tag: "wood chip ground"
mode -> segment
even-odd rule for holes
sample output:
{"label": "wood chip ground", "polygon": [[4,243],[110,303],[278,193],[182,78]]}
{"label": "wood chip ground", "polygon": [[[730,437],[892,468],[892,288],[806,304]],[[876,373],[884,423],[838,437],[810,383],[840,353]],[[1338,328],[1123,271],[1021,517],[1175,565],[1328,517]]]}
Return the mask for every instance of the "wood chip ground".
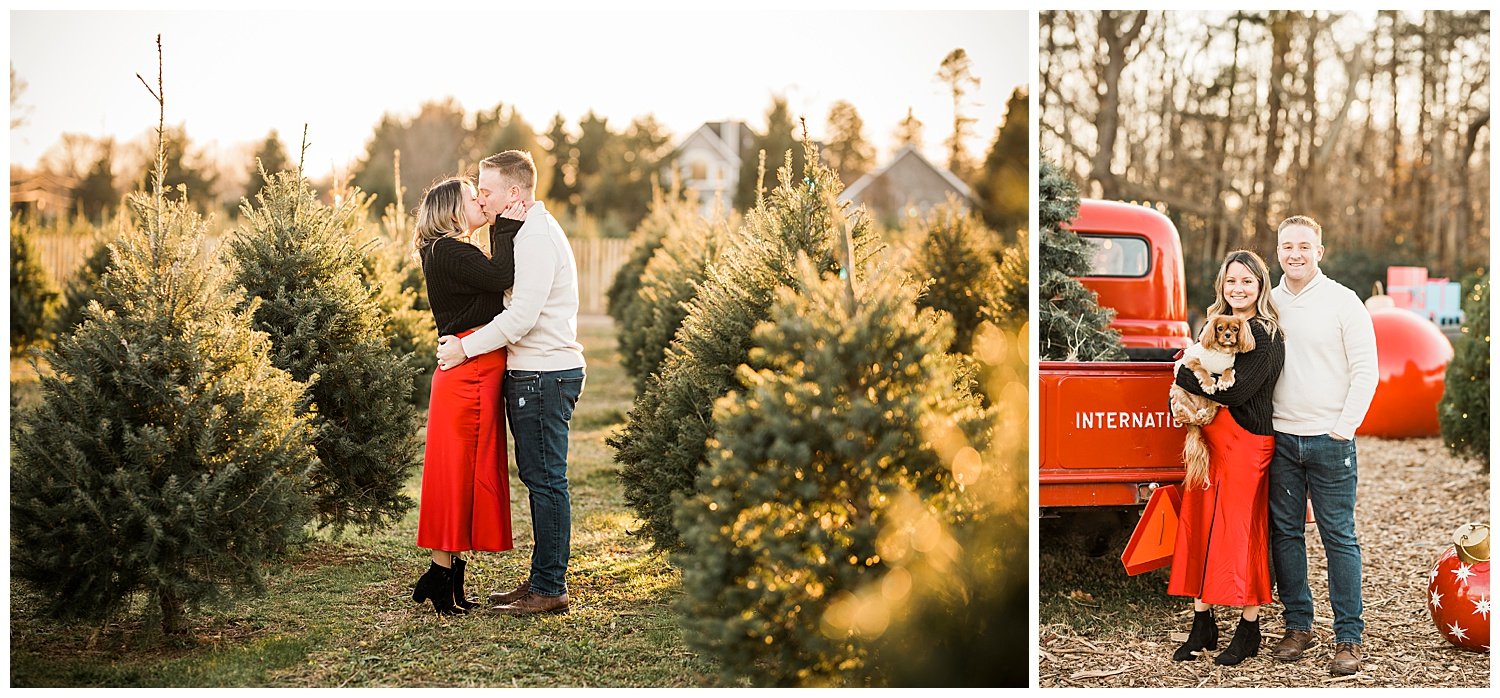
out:
{"label": "wood chip ground", "polygon": [[[1490,674],[1490,655],[1466,651],[1449,644],[1438,633],[1424,604],[1429,572],[1437,559],[1449,547],[1453,530],[1465,522],[1489,522],[1489,477],[1478,462],[1451,457],[1437,439],[1388,440],[1364,437],[1359,440],[1359,476],[1356,523],[1363,556],[1365,640],[1363,671],[1351,677],[1333,677],[1328,671],[1332,655],[1332,620],[1328,602],[1324,551],[1312,524],[1307,529],[1310,583],[1316,606],[1314,630],[1322,643],[1299,662],[1282,664],[1269,655],[1284,630],[1279,603],[1262,609],[1262,653],[1235,667],[1216,667],[1208,655],[1189,662],[1172,662],[1169,655],[1184,640],[1191,623],[1190,603],[1173,610],[1143,609],[1131,625],[1142,629],[1112,632],[1099,626],[1081,634],[1065,624],[1046,624],[1039,628],[1038,678],[1041,687],[1285,687],[1356,686],[1405,687],[1488,687]],[[1221,607],[1215,611],[1221,632],[1220,651],[1232,634],[1237,613]],[[1119,565],[1119,561],[1102,558],[1098,563]]]}

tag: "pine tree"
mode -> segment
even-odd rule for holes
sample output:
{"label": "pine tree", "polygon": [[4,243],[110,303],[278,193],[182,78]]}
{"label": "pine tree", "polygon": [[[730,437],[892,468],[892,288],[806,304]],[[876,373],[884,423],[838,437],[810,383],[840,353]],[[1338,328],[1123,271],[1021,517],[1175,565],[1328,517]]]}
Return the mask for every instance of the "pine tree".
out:
{"label": "pine tree", "polygon": [[108,239],[102,237],[94,243],[92,251],[82,267],[70,278],[64,290],[62,307],[56,317],[53,327],[55,334],[60,336],[71,332],[84,321],[88,304],[98,296],[98,286],[111,265],[112,255]]}
{"label": "pine tree", "polygon": [[1446,371],[1444,394],[1439,406],[1440,427],[1444,442],[1452,453],[1480,459],[1487,473],[1489,466],[1489,449],[1490,407],[1489,403],[1490,369],[1490,278],[1488,273],[1464,279],[1463,311],[1465,315],[1461,337],[1456,344],[1455,354]]}
{"label": "pine tree", "polygon": [[835,273],[840,267],[834,256],[835,237],[849,224],[859,260],[875,248],[866,219],[847,221],[837,200],[838,184],[831,171],[820,165],[812,145],[805,142],[805,166],[801,180],[794,185],[790,166],[779,171],[779,185],[745,217],[745,225],[726,241],[726,252],[709,268],[699,291],[687,305],[687,312],[656,375],[636,400],[623,431],[606,440],[616,451],[627,502],[646,523],[646,531],[659,548],[674,549],[681,543],[673,521],[674,500],[693,492],[695,476],[706,458],[705,442],[713,433],[712,402],[731,389],[734,367],[744,362],[749,349],[751,330],[768,316],[774,288],[799,284],[793,264],[799,251],[810,255],[822,273]]}
{"label": "pine tree", "polygon": [[925,218],[914,223],[926,233],[911,263],[911,272],[917,281],[928,284],[926,292],[918,299],[918,306],[945,312],[953,321],[955,332],[952,346],[944,347],[945,351],[968,354],[972,352],[973,335],[983,322],[999,323],[1005,310],[1000,265],[1002,254],[997,235],[983,225],[976,214],[971,213],[951,194],[948,201],[932,209]]}
{"label": "pine tree", "polygon": [[[174,200],[187,197],[191,194],[193,205],[201,212],[207,210],[206,205],[217,200],[214,190],[218,183],[218,177],[204,161],[204,155],[193,149],[185,127],[179,126],[164,130],[166,154],[163,184],[164,197]],[[150,187],[153,179],[152,165],[148,165],[147,170],[139,175],[135,181]]]}
{"label": "pine tree", "polygon": [[336,535],[350,524],[369,532],[399,518],[414,504],[402,491],[421,458],[418,413],[410,398],[415,370],[406,356],[391,349],[385,320],[375,299],[379,292],[364,284],[365,252],[353,244],[363,216],[360,196],[345,197],[332,207],[323,205],[297,171],[272,174],[254,202],[241,204],[242,227],[228,244],[236,281],[256,303],[254,314],[256,328],[269,334],[273,347],[272,360],[296,379],[308,382],[317,417],[315,441],[320,465],[312,472],[310,490],[320,526],[331,526]]}
{"label": "pine tree", "polygon": [[923,137],[922,133],[923,123],[915,117],[913,108],[909,107],[907,116],[900,122],[894,134],[896,150],[909,146],[919,150],[923,147]]}
{"label": "pine tree", "polygon": [[623,343],[623,336],[636,329],[628,322],[635,317],[634,306],[640,303],[639,292],[645,269],[651,258],[661,246],[667,231],[667,222],[660,213],[665,210],[666,199],[658,192],[653,199],[651,213],[631,232],[630,239],[632,245],[631,254],[617,271],[606,294],[606,311],[615,321]]}
{"label": "pine tree", "polygon": [[972,163],[964,145],[967,139],[970,128],[976,119],[964,113],[964,98],[970,88],[977,89],[981,81],[972,74],[972,61],[964,48],[956,48],[944,58],[937,73],[937,78],[947,85],[952,96],[953,106],[954,130],[946,142],[949,152],[948,169],[961,179],[968,181],[972,178]]}
{"label": "pine tree", "polygon": [[621,363],[634,378],[636,394],[643,393],[652,375],[659,371],[669,346],[687,314],[687,304],[696,294],[707,273],[708,267],[722,252],[734,223],[733,219],[709,222],[699,216],[696,203],[680,200],[668,202],[660,215],[666,231],[663,241],[643,272],[638,292],[639,302],[630,307],[625,324],[631,331],[620,333]]}
{"label": "pine tree", "polygon": [[977,190],[982,202],[982,210],[987,224],[1006,238],[1028,225],[1029,203],[1028,178],[1029,126],[1027,89],[1023,86],[1015,89],[1008,102],[1005,122],[998,130],[995,140],[984,163]]}
{"label": "pine tree", "polygon": [[[766,128],[763,133],[755,134],[750,152],[741,154],[742,162],[737,194],[734,203],[736,208],[743,211],[754,205],[758,199],[758,191],[774,189],[777,185],[776,174],[782,167],[789,167],[792,172],[802,171],[804,164],[804,150],[796,147],[796,128],[785,97],[775,96],[766,114]],[[764,173],[761,170],[759,152],[765,153]]]}
{"label": "pine tree", "polygon": [[975,356],[988,380],[983,383],[995,417],[990,449],[961,447],[949,456],[950,470],[966,477],[963,492],[976,514],[949,526],[908,499],[905,513],[890,517],[879,539],[887,543],[879,552],[891,569],[881,583],[868,584],[857,591],[852,604],[874,616],[888,615],[891,624],[873,643],[870,665],[884,668],[886,682],[893,686],[1021,687],[1027,685],[1028,569],[1027,346],[1024,333],[987,325],[979,329]]}
{"label": "pine tree", "polygon": [[1079,204],[1076,185],[1054,164],[1043,157],[1041,164],[1039,190],[1039,223],[1041,230],[1039,269],[1039,353],[1042,360],[1094,361],[1124,359],[1119,333],[1109,327],[1115,311],[1097,305],[1097,294],[1083,286],[1075,277],[1087,274],[1091,263],[1091,244],[1060,225],[1077,217]]}
{"label": "pine tree", "polygon": [[1028,312],[1031,304],[1029,298],[1029,244],[1027,232],[1024,228],[1018,231],[1018,238],[1015,243],[1004,250],[1000,270],[1000,304],[1002,319],[1000,326],[1012,331],[1029,321]]}
{"label": "pine tree", "polygon": [[60,618],[105,619],[124,609],[135,592],[152,595],[165,633],[181,632],[186,612],[228,590],[231,594],[262,589],[262,563],[301,534],[309,512],[302,488],[316,458],[307,417],[301,413],[304,386],[271,364],[269,339],[251,328],[255,302],[242,309],[242,294],[224,284],[224,270],[198,260],[198,246],[208,226],[183,200],[167,201],[164,183],[166,152],[164,127],[158,127],[159,146],[152,195],[134,194],[128,200],[135,224],[115,242],[115,260],[83,325],[44,357],[53,370],[41,378],[42,404],[19,414],[13,437],[11,524],[13,574],[31,583],[46,599],[45,612]]}
{"label": "pine tree", "polygon": [[546,135],[552,171],[549,188],[545,193],[538,189],[538,196],[545,196],[548,200],[575,206],[576,181],[572,178],[576,168],[576,154],[572,140],[567,130],[567,124],[561,113],[556,113]]}
{"label": "pine tree", "polygon": [[244,197],[253,198],[267,184],[266,175],[292,169],[293,165],[290,161],[285,147],[276,131],[272,130],[258,147],[252,159]]}
{"label": "pine tree", "polygon": [[114,140],[106,138],[99,143],[100,153],[87,172],[72,191],[74,209],[95,223],[102,223],[105,217],[112,214],[119,207],[120,193],[114,183],[113,166]]}
{"label": "pine tree", "polygon": [[29,348],[43,345],[48,341],[58,308],[59,294],[45,267],[33,240],[35,230],[33,226],[13,224],[10,239],[10,348],[13,356]]}
{"label": "pine tree", "polygon": [[708,444],[709,462],[697,478],[698,491],[681,505],[677,521],[690,552],[673,557],[683,570],[682,613],[690,646],[715,656],[730,676],[748,676],[755,685],[867,685],[879,681],[882,668],[867,662],[869,640],[884,629],[880,620],[867,616],[855,592],[880,582],[891,567],[887,557],[913,509],[950,525],[971,515],[960,474],[949,468],[948,444],[985,444],[989,422],[975,395],[962,388],[956,361],[942,351],[952,340],[948,320],[916,307],[917,286],[901,281],[895,269],[874,269],[857,287],[846,278],[819,276],[804,262],[801,294],[794,286],[777,289],[770,320],[756,329],[747,363],[736,370],[737,389],[716,402],[712,418],[719,428]]}
{"label": "pine tree", "polygon": [[425,284],[420,265],[411,251],[410,241],[377,236],[361,247],[364,252],[360,275],[364,285],[376,293],[375,300],[384,323],[384,332],[395,355],[406,357],[414,371],[413,388],[408,395],[408,401],[419,410],[425,408],[430,398],[430,377],[436,366],[437,333],[434,319],[426,303]]}
{"label": "pine tree", "polygon": [[855,107],[849,102],[841,100],[832,104],[828,117],[828,143],[822,153],[845,186],[852,185],[858,178],[872,169],[874,161],[874,148],[865,138],[863,132],[864,124]]}

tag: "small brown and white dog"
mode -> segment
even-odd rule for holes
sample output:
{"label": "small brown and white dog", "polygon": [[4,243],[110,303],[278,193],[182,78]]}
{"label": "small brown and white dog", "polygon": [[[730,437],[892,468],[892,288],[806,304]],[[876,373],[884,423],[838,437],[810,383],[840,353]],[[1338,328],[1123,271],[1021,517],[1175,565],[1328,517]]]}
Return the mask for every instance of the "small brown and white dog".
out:
{"label": "small brown and white dog", "polygon": [[[1199,342],[1188,347],[1176,365],[1187,367],[1198,380],[1205,393],[1211,394],[1231,387],[1235,384],[1234,363],[1236,354],[1254,350],[1255,344],[1249,323],[1233,315],[1216,315],[1209,318],[1200,334]],[[1169,390],[1170,409],[1175,419],[1188,426],[1182,454],[1187,471],[1186,484],[1206,487],[1209,455],[1200,427],[1212,421],[1220,405],[1210,399],[1185,391],[1174,383]]]}

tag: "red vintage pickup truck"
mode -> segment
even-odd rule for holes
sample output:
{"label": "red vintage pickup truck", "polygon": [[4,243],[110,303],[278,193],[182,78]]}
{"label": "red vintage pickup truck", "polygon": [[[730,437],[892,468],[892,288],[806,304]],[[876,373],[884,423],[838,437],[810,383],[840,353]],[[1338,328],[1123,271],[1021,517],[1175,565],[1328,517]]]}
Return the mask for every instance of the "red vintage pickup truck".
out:
{"label": "red vintage pickup truck", "polygon": [[1097,244],[1092,274],[1079,280],[1098,293],[1100,305],[1112,307],[1118,312],[1112,326],[1119,328],[1131,362],[1041,362],[1039,366],[1039,503],[1048,517],[1071,508],[1137,508],[1146,502],[1155,486],[1180,482],[1184,475],[1181,452],[1185,430],[1168,411],[1168,390],[1173,379],[1172,356],[1192,341],[1186,317],[1186,290],[1181,241],[1170,219],[1151,209],[1131,204],[1086,199],[1081,202],[1079,214],[1067,227]]}
{"label": "red vintage pickup truck", "polygon": [[1110,326],[1120,331],[1127,355],[1134,361],[1166,361],[1192,341],[1187,318],[1186,285],[1181,239],[1171,220],[1154,209],[1122,202],[1085,199],[1080,202],[1079,214],[1065,226],[1095,245],[1092,272],[1079,281],[1097,293],[1099,305],[1115,309],[1116,315]]}

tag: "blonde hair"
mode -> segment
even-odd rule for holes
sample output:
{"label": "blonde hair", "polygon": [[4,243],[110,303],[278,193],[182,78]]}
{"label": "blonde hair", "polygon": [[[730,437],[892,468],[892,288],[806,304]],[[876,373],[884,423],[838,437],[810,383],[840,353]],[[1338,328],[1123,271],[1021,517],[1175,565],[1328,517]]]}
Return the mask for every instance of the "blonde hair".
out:
{"label": "blonde hair", "polygon": [[473,189],[473,183],[469,178],[454,176],[442,180],[428,188],[424,193],[416,215],[414,247],[419,252],[428,245],[441,238],[467,235],[467,219],[464,207],[464,188]]}
{"label": "blonde hair", "polygon": [[1294,215],[1285,219],[1278,224],[1277,229],[1278,234],[1286,228],[1295,225],[1299,225],[1307,227],[1314,231],[1320,246],[1322,243],[1322,232],[1321,225],[1315,220],[1309,216],[1299,215]]}
{"label": "blonde hair", "polygon": [[535,188],[537,176],[537,170],[531,155],[527,152],[519,150],[507,150],[483,159],[480,164],[481,171],[487,168],[496,169],[506,181],[531,189]]}
{"label": "blonde hair", "polygon": [[1210,317],[1222,314],[1233,314],[1223,294],[1223,289],[1228,266],[1236,262],[1243,264],[1256,277],[1259,287],[1255,308],[1256,319],[1273,338],[1280,332],[1279,315],[1272,299],[1269,269],[1264,260],[1255,253],[1248,250],[1237,250],[1229,253],[1220,267],[1214,285],[1215,300],[1205,313]]}

